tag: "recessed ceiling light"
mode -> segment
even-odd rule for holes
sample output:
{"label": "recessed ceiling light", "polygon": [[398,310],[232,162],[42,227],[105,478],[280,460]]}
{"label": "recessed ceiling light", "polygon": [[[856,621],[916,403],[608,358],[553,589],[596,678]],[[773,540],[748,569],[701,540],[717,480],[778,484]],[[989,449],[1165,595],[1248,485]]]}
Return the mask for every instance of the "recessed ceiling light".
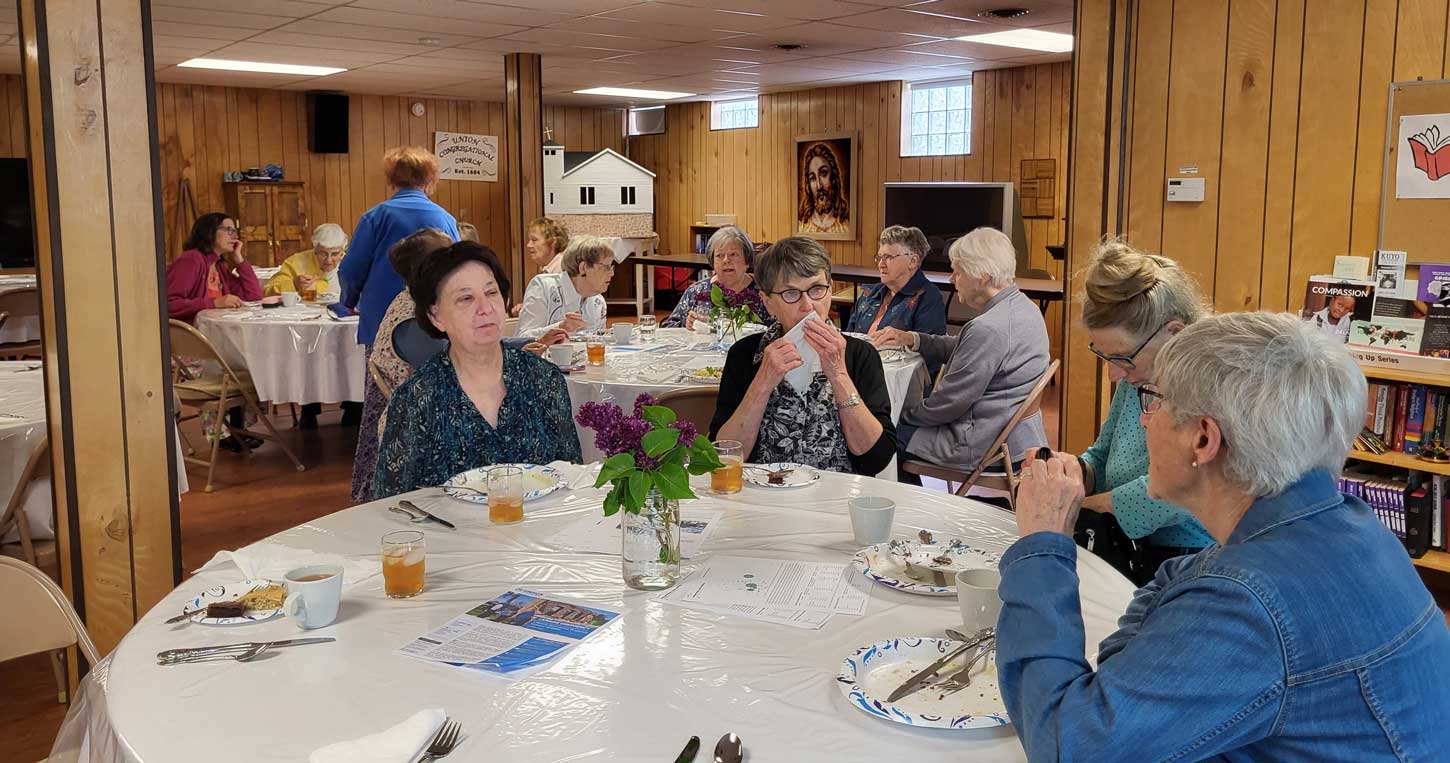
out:
{"label": "recessed ceiling light", "polygon": [[694,96],[694,93],[677,92],[615,87],[597,87],[588,89],[573,91],[577,94],[643,98],[655,100],[668,100]]}
{"label": "recessed ceiling light", "polygon": [[344,68],[285,64],[204,58],[193,58],[177,65],[181,67],[265,73],[286,74],[309,76],[324,76],[348,71]]}
{"label": "recessed ceiling light", "polygon": [[1025,28],[977,35],[969,35],[955,38],[962,41],[1058,53],[1071,51],[1073,40],[1072,35]]}
{"label": "recessed ceiling light", "polygon": [[434,37],[423,36],[418,38],[418,43],[422,45],[434,46],[441,45],[441,39]]}

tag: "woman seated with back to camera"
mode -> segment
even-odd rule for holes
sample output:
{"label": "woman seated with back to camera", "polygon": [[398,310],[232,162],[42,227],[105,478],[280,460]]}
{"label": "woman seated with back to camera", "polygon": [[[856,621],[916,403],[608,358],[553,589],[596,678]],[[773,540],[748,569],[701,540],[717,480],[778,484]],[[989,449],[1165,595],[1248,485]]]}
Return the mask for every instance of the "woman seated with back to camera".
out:
{"label": "woman seated with back to camera", "polygon": [[581,451],[572,418],[570,399],[562,373],[552,364],[532,354],[501,346],[509,281],[494,252],[473,242],[461,242],[426,256],[416,265],[410,286],[419,325],[435,337],[448,337],[450,347],[429,360],[395,391],[388,407],[387,422],[378,458],[373,497],[381,498],[427,486],[435,486],[464,470],[497,463],[546,464],[555,460],[579,462]]}
{"label": "woman seated with back to camera", "polygon": [[1086,658],[1073,528],[1084,494],[1078,459],[1065,453],[1024,465],[1016,506],[1019,539],[1000,560],[997,672],[1003,699],[1030,761],[1350,761],[1366,763],[1444,760],[1450,711],[1450,639],[1442,614],[1398,542],[1363,501],[1340,493],[1336,481],[1366,413],[1366,378],[1344,347],[1293,316],[1250,312],[1210,316],[1184,328],[1158,351],[1153,378],[1138,388],[1149,456],[1148,496],[1188,508],[1217,542],[1194,555],[1169,559],[1133,598],[1117,627],[1097,648],[1096,668]]}
{"label": "woman seated with back to camera", "polygon": [[761,322],[768,320],[768,314],[761,291],[750,272],[754,262],[754,245],[746,233],[738,226],[724,226],[712,234],[706,245],[706,257],[713,271],[711,277],[699,279],[685,290],[671,314],[660,325],[664,327],[692,328],[696,321],[709,321],[713,306],[712,289],[718,284],[733,307],[742,303],[749,306]]}
{"label": "woman seated with back to camera", "polygon": [[[792,462],[838,472],[875,475],[886,467],[896,450],[895,431],[890,419],[891,404],[879,355],[869,343],[843,335],[827,319],[831,304],[831,262],[822,245],[810,238],[791,236],[775,243],[756,260],[756,277],[765,295],[765,306],[774,321],[764,333],[750,335],[733,344],[727,355],[710,432],[712,439],[740,440],[748,461],[756,463]],[[786,374],[804,365],[801,353],[784,335],[803,323],[803,343],[819,357],[819,368],[797,389]]]}
{"label": "woman seated with back to camera", "polygon": [[516,332],[517,336],[532,338],[543,337],[556,328],[568,335],[584,329],[599,331],[605,328],[607,305],[603,295],[608,288],[615,269],[614,251],[607,241],[600,237],[587,235],[574,238],[563,254],[561,273],[540,273],[531,280],[526,290]]}
{"label": "woman seated with back to camera", "polygon": [[[971,310],[974,318],[955,336],[903,331],[896,328],[881,329],[872,339],[879,348],[903,346],[918,350],[926,361],[946,365],[930,395],[903,408],[898,429],[902,455],[969,472],[975,469],[1049,366],[1049,340],[1040,309],[1015,286],[1016,253],[1008,236],[992,228],[979,228],[954,241],[949,250],[957,299]],[[1021,459],[1028,449],[1047,444],[1040,413],[1021,420],[1005,441],[1013,458]],[[919,484],[918,478],[902,471],[900,480]]]}

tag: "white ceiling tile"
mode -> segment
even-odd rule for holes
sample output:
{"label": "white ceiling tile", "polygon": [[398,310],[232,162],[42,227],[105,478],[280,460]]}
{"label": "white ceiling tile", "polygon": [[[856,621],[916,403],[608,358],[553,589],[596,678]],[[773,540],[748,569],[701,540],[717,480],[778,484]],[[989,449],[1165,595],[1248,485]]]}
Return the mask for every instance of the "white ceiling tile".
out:
{"label": "white ceiling tile", "polygon": [[173,53],[189,52],[193,58],[229,45],[225,41],[201,40],[191,37],[180,37],[168,35],[154,35],[153,40],[153,49],[165,49]]}
{"label": "white ceiling tile", "polygon": [[641,0],[490,0],[491,4],[562,13],[575,16],[608,12],[638,4]]}
{"label": "white ceiling tile", "polygon": [[553,25],[550,29],[583,32],[629,38],[641,38],[653,41],[672,43],[691,43],[718,40],[740,35],[739,31],[717,31],[704,26],[687,26],[620,19],[604,16],[592,16],[579,18]]}
{"label": "white ceiling tile", "polygon": [[352,7],[338,7],[323,12],[311,17],[316,20],[326,22],[338,22],[413,31],[430,37],[440,34],[463,35],[475,38],[500,36],[523,30],[522,26],[470,20]]}
{"label": "white ceiling tile", "polygon": [[195,24],[219,26],[260,31],[277,27],[294,20],[286,16],[255,13],[244,13],[207,9],[153,5],[153,22],[158,21],[171,22],[179,24]]}
{"label": "white ceiling tile", "polygon": [[[330,7],[343,4],[346,0],[246,0],[245,10],[252,13],[299,18],[311,15]],[[163,6],[222,11],[236,10],[238,6],[237,0],[166,0],[152,4],[153,18],[159,17],[159,11]],[[10,6],[15,7],[11,1]]]}
{"label": "white ceiling tile", "polygon": [[351,49],[331,49],[312,46],[274,44],[257,41],[246,41],[208,52],[209,57],[224,59],[313,66],[328,66],[352,69],[393,60],[398,54],[372,50],[367,46],[355,46]]}
{"label": "white ceiling tile", "polygon": [[[900,64],[874,61],[857,60],[843,56],[814,58],[801,62],[802,66],[833,72],[838,76],[877,73],[905,67]],[[913,63],[919,66],[934,57],[922,56],[917,56]]]}
{"label": "white ceiling tile", "polygon": [[1025,53],[1024,49],[977,43],[972,43],[955,40],[946,40],[916,44],[909,47],[925,52],[940,53],[968,58],[978,61],[989,61],[1016,57]]}
{"label": "white ceiling tile", "polygon": [[597,19],[608,18],[662,24],[667,24],[725,31],[747,32],[768,30],[789,24],[788,17],[758,13],[736,13],[716,10],[727,3],[720,2],[698,7],[671,4],[666,2],[652,2],[638,5],[593,17]]}
{"label": "white ceiling tile", "polygon": [[859,15],[836,19],[832,23],[864,29],[884,30],[937,37],[955,37],[970,34],[979,34],[995,31],[1000,28],[981,21],[918,11],[913,9],[885,9]]}
{"label": "white ceiling tile", "polygon": [[[911,47],[896,49],[879,49],[844,53],[834,58],[890,64],[907,68],[923,66],[940,65],[972,60],[963,57],[924,51]],[[810,59],[801,63],[810,64]]]}
{"label": "white ceiling tile", "polygon": [[230,27],[160,21],[153,21],[153,33],[158,35],[179,36],[187,36],[200,40],[214,40],[228,42],[241,40],[256,34],[257,30],[234,28]]}
{"label": "white ceiling tile", "polygon": [[456,49],[492,52],[502,56],[508,53],[537,53],[542,56],[545,64],[554,59],[591,60],[634,52],[629,50],[594,47],[562,45],[544,42],[497,38],[490,38],[460,46]]}
{"label": "white ceiling tile", "polygon": [[770,33],[731,40],[731,44],[744,44],[754,47],[770,47],[777,44],[790,43],[807,45],[806,54],[811,55],[828,55],[849,51],[902,46],[934,40],[939,38],[875,29],[864,29],[842,25],[831,22],[808,22],[782,28]]}
{"label": "white ceiling tile", "polygon": [[860,2],[841,0],[790,0],[786,2],[779,0],[668,0],[669,4],[701,8],[722,9],[802,20],[823,20],[874,10],[877,6]]}
{"label": "white ceiling tile", "polygon": [[653,40],[640,38],[547,28],[537,28],[514,33],[498,39],[545,43],[556,45],[614,49],[622,52],[655,50],[676,45],[676,42]]}
{"label": "white ceiling tile", "polygon": [[296,39],[280,35],[305,35],[328,39],[327,46],[336,46],[338,39],[354,48],[362,44],[384,50],[374,42],[399,43],[406,47],[392,49],[404,53],[424,53],[436,47],[418,43],[420,36],[438,39],[438,46],[448,47],[476,41],[478,37],[450,33],[428,32],[388,26],[371,26],[310,18],[296,21],[266,35],[266,40]]}
{"label": "white ceiling tile", "polygon": [[304,79],[313,80],[326,78],[299,78],[295,75],[283,75],[180,68],[172,66],[158,71],[156,76],[158,81],[185,84],[199,84],[259,88],[288,88],[292,84],[300,82]]}
{"label": "white ceiling tile", "polygon": [[[993,23],[1011,27],[1038,26],[1049,23],[1072,22],[1073,0],[1018,0],[1005,6],[1025,8],[1031,11],[1026,15],[1013,19],[988,19]],[[923,0],[909,6],[913,10],[919,10],[967,18],[981,18],[977,15],[984,11],[1004,7],[1002,0]]]}
{"label": "white ceiling tile", "polygon": [[525,27],[542,26],[574,18],[577,13],[553,12],[531,8],[489,4],[459,0],[350,0],[348,7],[430,16],[434,17],[470,21],[491,22]]}
{"label": "white ceiling tile", "polygon": [[502,60],[485,62],[465,61],[427,57],[411,57],[391,61],[390,65],[412,69],[426,75],[429,71],[448,75],[463,74],[476,77],[495,74],[502,77],[504,69]]}

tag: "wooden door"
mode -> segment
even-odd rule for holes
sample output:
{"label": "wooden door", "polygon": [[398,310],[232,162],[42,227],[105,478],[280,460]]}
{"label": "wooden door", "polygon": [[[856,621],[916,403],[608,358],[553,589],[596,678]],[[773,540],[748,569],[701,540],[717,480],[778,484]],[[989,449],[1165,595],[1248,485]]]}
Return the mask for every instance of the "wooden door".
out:
{"label": "wooden door", "polygon": [[295,253],[310,248],[310,237],[304,199],[304,186],[301,184],[277,186],[271,189],[273,197],[273,232],[275,237],[276,255],[276,265]]}
{"label": "wooden door", "polygon": [[238,209],[236,213],[239,218],[244,253],[248,261],[255,266],[269,267],[274,265],[274,246],[272,233],[274,226],[271,195],[268,188],[244,185],[238,187]]}

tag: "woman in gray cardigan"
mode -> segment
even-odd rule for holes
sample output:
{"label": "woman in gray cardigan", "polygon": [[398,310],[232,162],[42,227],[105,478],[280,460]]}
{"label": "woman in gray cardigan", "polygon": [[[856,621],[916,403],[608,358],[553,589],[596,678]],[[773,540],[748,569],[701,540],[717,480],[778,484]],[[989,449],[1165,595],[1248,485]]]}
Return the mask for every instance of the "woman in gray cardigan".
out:
{"label": "woman in gray cardigan", "polygon": [[[956,337],[886,329],[878,333],[874,340],[877,347],[905,346],[919,351],[928,364],[944,363],[942,374],[929,396],[906,405],[897,428],[902,457],[911,457],[966,471],[974,469],[1049,365],[1049,340],[1039,308],[1015,286],[1016,255],[1008,236],[991,228],[979,228],[953,242],[949,250],[956,297],[975,315]],[[1018,458],[1029,449],[1047,445],[1040,413],[1022,420],[1006,440],[1011,453]],[[916,481],[914,476],[901,473],[903,481]]]}

